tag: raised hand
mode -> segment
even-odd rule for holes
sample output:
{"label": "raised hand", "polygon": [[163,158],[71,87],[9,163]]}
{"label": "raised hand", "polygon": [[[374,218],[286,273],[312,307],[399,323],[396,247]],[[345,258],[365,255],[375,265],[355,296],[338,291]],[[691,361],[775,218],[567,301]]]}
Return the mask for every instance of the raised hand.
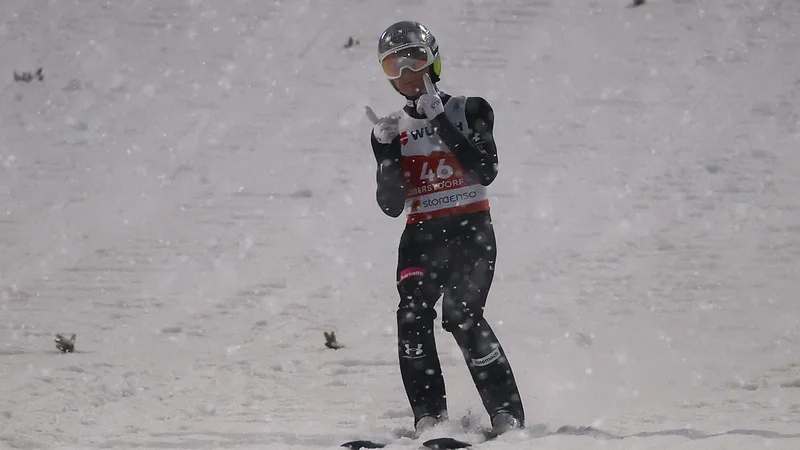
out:
{"label": "raised hand", "polygon": [[365,112],[368,119],[374,124],[373,133],[377,141],[382,144],[389,144],[399,135],[398,124],[400,117],[398,113],[393,113],[386,117],[379,118],[370,106],[365,106]]}
{"label": "raised hand", "polygon": [[432,119],[440,114],[444,113],[444,107],[441,99],[428,73],[423,74],[423,80],[425,84],[426,92],[417,101],[417,112],[425,115],[428,119]]}

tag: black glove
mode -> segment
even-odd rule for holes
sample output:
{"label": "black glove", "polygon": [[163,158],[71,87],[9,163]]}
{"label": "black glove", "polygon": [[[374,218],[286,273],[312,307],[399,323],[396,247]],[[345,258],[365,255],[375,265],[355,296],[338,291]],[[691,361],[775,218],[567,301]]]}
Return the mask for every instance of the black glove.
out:
{"label": "black glove", "polygon": [[77,336],[73,333],[69,339],[66,338],[60,334],[56,334],[55,342],[57,349],[64,353],[70,353],[74,352],[74,344]]}

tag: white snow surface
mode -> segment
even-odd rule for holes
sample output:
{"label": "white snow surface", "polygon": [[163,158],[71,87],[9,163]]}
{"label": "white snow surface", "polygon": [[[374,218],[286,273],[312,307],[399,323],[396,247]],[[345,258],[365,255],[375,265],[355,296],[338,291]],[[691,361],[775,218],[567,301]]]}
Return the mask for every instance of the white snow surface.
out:
{"label": "white snow surface", "polygon": [[[305,449],[335,448],[353,438],[386,441],[389,449],[418,449],[423,439],[411,439],[412,419],[397,368],[394,283],[397,243],[405,221],[384,216],[374,201],[375,175],[364,104],[385,115],[404,104],[381,74],[376,55],[377,35],[393,21],[411,19],[428,24],[441,44],[444,92],[485,97],[495,108],[500,175],[490,188],[500,258],[486,313],[509,355],[525,403],[529,428],[479,445],[483,449],[799,449],[800,439],[800,2],[794,0],[651,0],[639,8],[609,0],[319,1],[191,0],[2,0],[0,12],[0,448]],[[453,338],[437,329],[452,421],[426,434],[480,441],[476,429],[489,423]],[[54,333],[77,334],[76,353],[62,354],[54,348]],[[592,425],[602,432],[587,436],[553,435],[561,425]],[[44,82],[14,83],[12,71],[32,71],[43,66]],[[345,349],[325,349],[323,331],[334,330]]]}

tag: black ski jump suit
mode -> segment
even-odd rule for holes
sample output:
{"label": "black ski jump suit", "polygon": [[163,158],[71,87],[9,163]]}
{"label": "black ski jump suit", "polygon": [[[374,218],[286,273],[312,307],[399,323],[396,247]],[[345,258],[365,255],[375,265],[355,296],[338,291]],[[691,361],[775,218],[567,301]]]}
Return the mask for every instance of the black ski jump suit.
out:
{"label": "black ski jump suit", "polygon": [[[397,311],[399,364],[403,383],[417,423],[422,417],[431,416],[443,419],[447,417],[445,386],[434,337],[435,304],[442,297],[442,327],[452,334],[463,353],[474,383],[491,418],[502,412],[510,413],[524,424],[524,410],[512,370],[498,339],[483,315],[485,305],[493,277],[497,250],[490,212],[486,210],[437,218],[407,224],[399,244],[397,275],[397,287],[400,299]],[[497,175],[497,151],[493,136],[494,111],[484,98],[469,97],[464,108],[471,137],[466,137],[443,113],[430,121],[442,142],[455,155],[465,172],[487,187]],[[407,192],[399,136],[389,144],[380,144],[372,134],[371,142],[377,164],[377,201],[383,212],[392,217],[399,217],[404,210]],[[410,105],[403,110],[413,118],[424,118]],[[441,92],[442,101],[446,104],[452,97]]]}

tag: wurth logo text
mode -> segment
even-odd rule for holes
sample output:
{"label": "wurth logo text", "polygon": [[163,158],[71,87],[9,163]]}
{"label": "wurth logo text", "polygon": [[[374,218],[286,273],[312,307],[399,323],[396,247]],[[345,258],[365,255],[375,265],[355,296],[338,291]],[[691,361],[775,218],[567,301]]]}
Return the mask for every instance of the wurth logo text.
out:
{"label": "wurth logo text", "polygon": [[[437,128],[431,125],[426,127],[413,130],[406,131],[400,132],[401,145],[407,145],[408,141],[409,134],[415,141],[424,137],[431,137],[435,135],[437,131]],[[464,125],[461,121],[453,123],[459,130],[463,131]]]}

